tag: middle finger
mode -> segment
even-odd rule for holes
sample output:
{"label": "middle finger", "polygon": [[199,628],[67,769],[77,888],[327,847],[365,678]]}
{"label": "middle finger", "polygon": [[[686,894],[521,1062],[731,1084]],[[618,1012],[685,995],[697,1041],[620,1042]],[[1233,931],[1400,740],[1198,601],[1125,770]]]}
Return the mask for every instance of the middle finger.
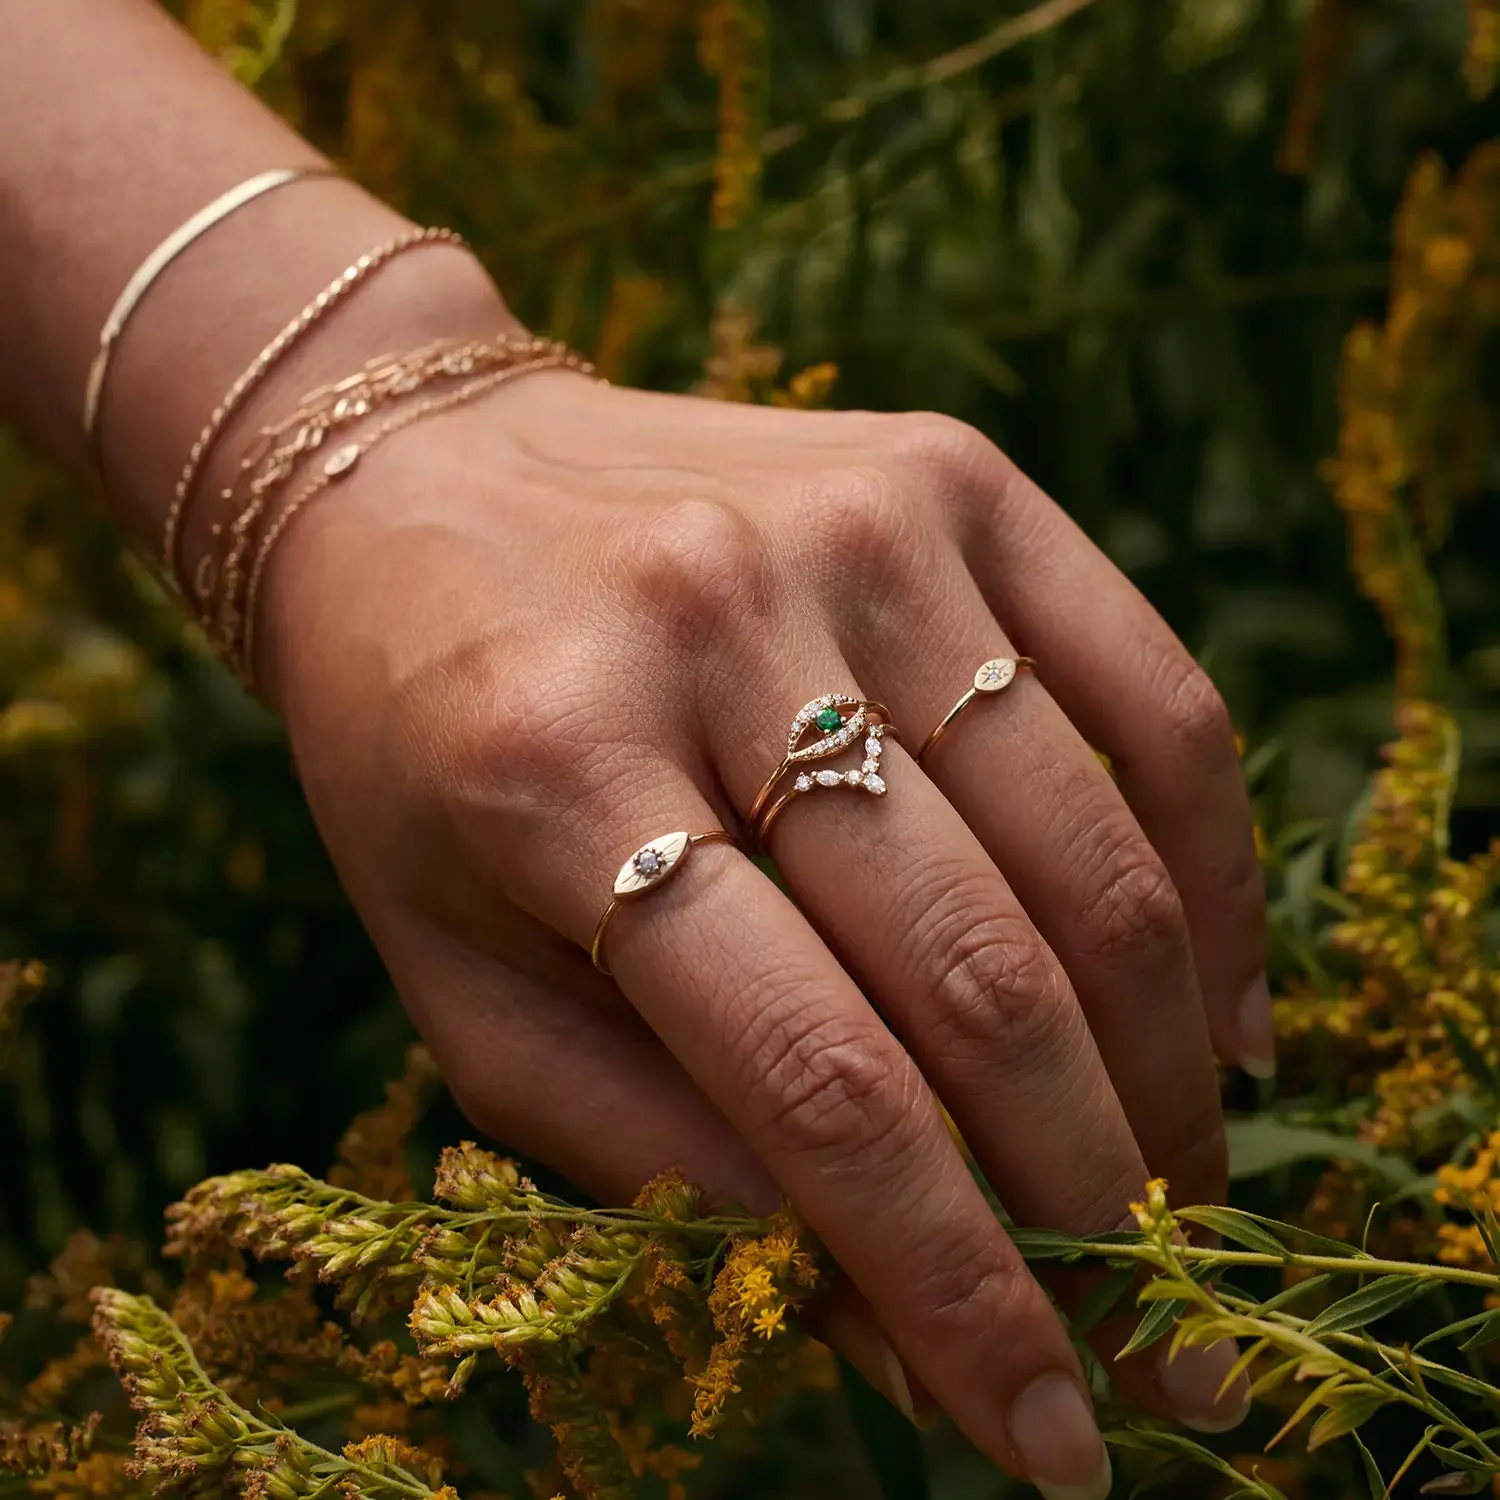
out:
{"label": "middle finger", "polygon": [[[1148,1171],[1066,975],[994,863],[950,804],[895,745],[888,746],[887,795],[877,800],[854,788],[816,788],[791,802],[769,831],[770,852],[802,907],[905,1044],[956,1121],[1005,1205],[1020,1220],[1087,1234],[1120,1226]],[[1184,1353],[1169,1387],[1155,1359],[1116,1372],[1138,1400],[1194,1418],[1212,1419],[1216,1388],[1234,1356],[1226,1350],[1213,1354]],[[735,803],[748,806],[771,752],[747,753],[747,747],[770,744],[774,732],[745,735],[742,702],[738,714],[709,714],[710,724],[733,724],[736,731],[711,748]],[[788,699],[818,683],[788,688]],[[859,749],[844,753],[857,765]]]}

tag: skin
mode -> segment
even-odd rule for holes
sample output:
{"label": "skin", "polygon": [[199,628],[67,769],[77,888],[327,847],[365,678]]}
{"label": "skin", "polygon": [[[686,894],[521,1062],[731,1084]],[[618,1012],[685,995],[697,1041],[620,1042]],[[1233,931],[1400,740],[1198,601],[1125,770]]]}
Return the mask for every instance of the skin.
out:
{"label": "skin", "polygon": [[[617,1202],[662,1168],[678,1165],[722,1197],[762,1208],[789,1194],[849,1275],[824,1328],[908,1414],[941,1405],[986,1453],[1060,1500],[1103,1495],[1108,1471],[1064,1327],[992,1215],[938,1107],[939,1097],[1015,1218],[1083,1232],[1117,1227],[1149,1174],[1166,1175],[1179,1202],[1222,1197],[1226,1170],[1214,1056],[1267,1072],[1272,1049],[1263,975],[1263,900],[1232,728],[1218,693],[1147,603],[1048,498],[976,431],[935,414],[797,413],[610,388],[569,373],[535,374],[387,441],[289,530],[266,576],[256,664],[261,691],[284,717],[308,800],[349,894],[460,1103],[479,1126]],[[0,410],[64,463],[85,467],[77,414],[98,327],[135,264],[176,224],[238,180],[314,154],[208,63],[144,0],[0,0],[0,139],[27,141],[0,169]],[[218,393],[313,292],[405,221],[346,182],[307,182],[260,200],[208,234],[154,288],[122,339],[104,406],[105,485],[124,522],[154,542],[175,474]],[[585,949],[622,859],[668,829],[738,828],[799,706],[830,689],[881,699],[914,748],[990,656],[1035,655],[1041,672],[970,708],[922,770],[892,744],[883,800],[847,788],[799,798],[770,836],[791,900],[731,846],[706,845],[668,885],[621,912],[608,933],[609,980],[591,969]],[[200,496],[212,497],[258,425],[380,351],[516,328],[498,293],[465,253],[430,248],[393,262],[279,368],[216,449]],[[1142,1406],[1222,1428],[1243,1414],[1244,1384],[1214,1401],[1232,1350],[1187,1351],[1168,1367],[1160,1347],[1116,1370]],[[184,555],[196,557],[213,515],[206,500],[190,514]],[[1123,1333],[1105,1325],[1092,1342],[1108,1359]],[[1065,1305],[1087,1290],[1077,1278],[1052,1284]]]}

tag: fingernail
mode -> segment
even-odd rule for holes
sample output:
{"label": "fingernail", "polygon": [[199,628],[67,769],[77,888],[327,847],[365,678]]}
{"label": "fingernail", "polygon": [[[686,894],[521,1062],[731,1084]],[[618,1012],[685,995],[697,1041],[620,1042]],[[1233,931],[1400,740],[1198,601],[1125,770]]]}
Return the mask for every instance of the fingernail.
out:
{"label": "fingernail", "polygon": [[862,1317],[837,1309],[825,1315],[823,1332],[830,1344],[838,1349],[871,1385],[884,1396],[920,1431],[930,1431],[938,1424],[939,1412],[924,1389],[919,1402],[914,1395],[914,1384],[899,1357],[885,1339]]}
{"label": "fingernail", "polygon": [[1267,1080],[1276,1075],[1276,1048],[1271,999],[1266,977],[1263,973],[1250,987],[1241,1002],[1237,1018],[1240,1041],[1240,1067],[1256,1079]]}
{"label": "fingernail", "polygon": [[1025,1388],[1012,1406],[1009,1418],[1009,1434],[1030,1481],[1046,1500],[1107,1500],[1112,1484],[1111,1465],[1088,1399],[1072,1377],[1059,1372],[1041,1377]]}
{"label": "fingernail", "polygon": [[1179,1421],[1193,1430],[1205,1434],[1226,1432],[1238,1426],[1249,1413],[1251,1402],[1248,1378],[1241,1372],[1226,1392],[1222,1387],[1240,1353],[1233,1340],[1225,1340],[1205,1348],[1183,1346],[1171,1360],[1163,1353],[1157,1372],[1157,1380],[1165,1401]]}

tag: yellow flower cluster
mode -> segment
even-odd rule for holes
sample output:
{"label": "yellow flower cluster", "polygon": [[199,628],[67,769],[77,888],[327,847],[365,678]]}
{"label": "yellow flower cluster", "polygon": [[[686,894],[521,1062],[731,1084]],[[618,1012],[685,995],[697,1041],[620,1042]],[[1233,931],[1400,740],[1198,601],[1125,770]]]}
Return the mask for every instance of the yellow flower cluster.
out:
{"label": "yellow flower cluster", "polygon": [[1352,567],[1362,590],[1379,608],[1397,648],[1397,689],[1405,697],[1435,696],[1441,691],[1445,644],[1442,609],[1423,554],[1446,539],[1455,503],[1475,493],[1482,484],[1487,424],[1480,370],[1486,339],[1500,323],[1500,283],[1493,264],[1500,251],[1500,143],[1478,148],[1453,183],[1436,156],[1425,157],[1413,172],[1397,222],[1390,312],[1383,326],[1361,323],[1347,339],[1341,381],[1342,423],[1338,454],[1324,469],[1349,525]]}
{"label": "yellow flower cluster", "polygon": [[719,82],[719,118],[712,219],[714,229],[731,230],[745,219],[755,201],[762,169],[761,135],[764,127],[764,96],[767,80],[767,20],[763,0],[706,0],[699,18],[699,58],[705,70]]}
{"label": "yellow flower cluster", "polygon": [[1500,72],[1500,0],[1469,0],[1470,34],[1464,64],[1465,81],[1473,97],[1482,98],[1492,92]]}
{"label": "yellow flower cluster", "polygon": [[1333,947],[1358,961],[1357,977],[1335,995],[1291,998],[1278,1003],[1278,1029],[1292,1038],[1315,1028],[1340,1039],[1347,1078],[1368,1078],[1374,1105],[1362,1131],[1370,1142],[1420,1156],[1450,1140],[1456,1122],[1440,1108],[1456,1089],[1476,1088],[1468,1070],[1500,1061],[1500,1038],[1493,1029],[1500,1002],[1500,977],[1484,927],[1500,873],[1500,845],[1464,862],[1447,854],[1448,824],[1458,770],[1460,736],[1450,715],[1433,703],[1409,700],[1397,708],[1398,739],[1385,751],[1386,766],[1375,776],[1369,810],[1344,872],[1343,892],[1354,914],[1335,925],[1329,937]]}
{"label": "yellow flower cluster", "polygon": [[695,387],[695,394],[718,400],[748,402],[767,399],[771,405],[795,409],[811,409],[825,405],[839,376],[838,366],[824,362],[799,371],[782,387],[771,386],[784,358],[782,349],[757,340],[755,315],[725,300],[716,306],[710,332],[711,343],[703,377]]}
{"label": "yellow flower cluster", "polygon": [[0,964],[0,1039],[17,1022],[24,1007],[39,994],[45,984],[46,968],[38,962],[9,961]]}
{"label": "yellow flower cluster", "polygon": [[744,1391],[752,1378],[760,1382],[775,1372],[775,1358],[769,1344],[785,1328],[787,1315],[799,1307],[818,1280],[817,1262],[803,1244],[796,1222],[784,1214],[766,1236],[738,1239],[728,1253],[715,1281],[709,1304],[717,1337],[704,1368],[693,1377],[696,1390],[691,1429],[695,1437],[715,1432],[723,1420],[729,1398]]}
{"label": "yellow flower cluster", "polygon": [[[1493,1223],[1500,1210],[1500,1131],[1494,1131],[1485,1139],[1467,1165],[1447,1164],[1439,1169],[1439,1185],[1433,1195],[1438,1204]],[[1484,1234],[1476,1222],[1443,1224],[1439,1229],[1439,1257],[1447,1263],[1470,1266],[1490,1266],[1491,1259]]]}

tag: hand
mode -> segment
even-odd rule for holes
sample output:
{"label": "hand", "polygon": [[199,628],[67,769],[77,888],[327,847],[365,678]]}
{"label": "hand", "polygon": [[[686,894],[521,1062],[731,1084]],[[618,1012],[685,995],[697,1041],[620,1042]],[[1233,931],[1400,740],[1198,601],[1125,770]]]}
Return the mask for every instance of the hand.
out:
{"label": "hand", "polygon": [[[1016,1221],[1087,1232],[1120,1226],[1150,1173],[1168,1176],[1178,1202],[1214,1200],[1225,1190],[1225,1152],[1212,1052],[1257,1066],[1270,1058],[1260,879],[1232,729],[1214,688],[1147,604],[1055,506],[973,430],[935,415],[808,414],[613,389],[567,374],[535,374],[388,442],[290,532],[270,574],[260,673],[288,724],[306,791],[343,880],[460,1103],[479,1125],[616,1202],[666,1166],[752,1206],[791,1197],[868,1302],[900,1359],[982,1449],[1056,1498],[1103,1495],[1106,1465],[1069,1339],[972,1179],[936,1104],[941,1099]],[[769,838],[795,905],[733,847],[704,844],[670,883],[621,911],[607,934],[612,981],[592,970],[585,950],[622,859],[659,833],[738,827],[802,703],[831,690],[882,700],[913,750],[991,656],[1031,653],[1040,673],[970,707],[923,771],[891,745],[883,799],[848,789],[799,798]],[[1162,1345],[1117,1369],[1136,1400],[1207,1427],[1232,1425],[1244,1407],[1244,1383],[1214,1404],[1231,1350],[1186,1351],[1169,1366]],[[1095,1334],[1106,1359],[1119,1348],[1119,1328]]]}

